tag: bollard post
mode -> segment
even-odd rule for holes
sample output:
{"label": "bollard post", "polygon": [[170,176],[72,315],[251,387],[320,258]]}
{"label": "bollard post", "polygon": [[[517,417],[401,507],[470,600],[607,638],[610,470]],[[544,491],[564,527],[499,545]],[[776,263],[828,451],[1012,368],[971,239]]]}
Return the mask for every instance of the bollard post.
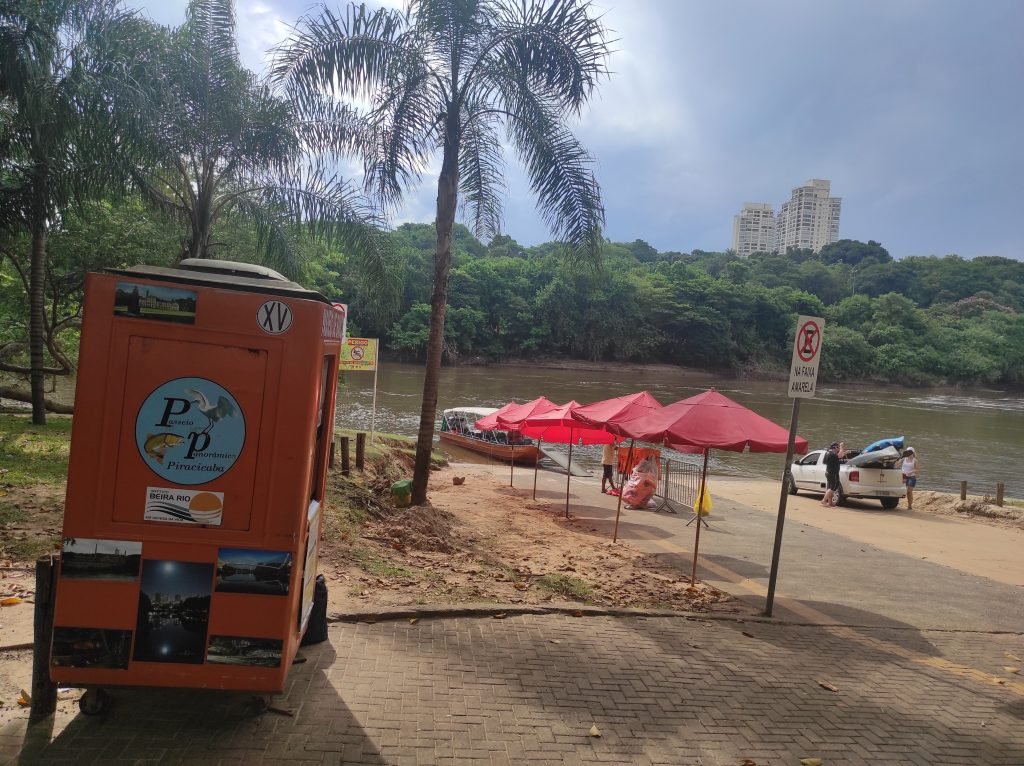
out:
{"label": "bollard post", "polygon": [[332,440],[332,441],[329,453],[328,460],[328,467],[332,470],[335,466],[335,454],[337,443],[337,437]]}
{"label": "bollard post", "polygon": [[54,556],[46,555],[36,560],[36,583],[34,613],[34,640],[30,716],[30,720],[35,721],[50,716],[56,711],[57,701],[57,684],[50,679],[49,666],[53,631],[56,567]]}
{"label": "bollard post", "polygon": [[996,497],[995,501],[997,506],[1002,507],[1004,504],[1004,483],[997,483],[996,488]]}
{"label": "bollard post", "polygon": [[365,432],[360,432],[356,434],[356,454],[355,465],[358,470],[364,470],[365,456],[366,434]]}
{"label": "bollard post", "polygon": [[346,436],[340,437],[341,451],[341,468],[342,474],[348,476],[350,473],[350,452],[349,447],[350,439]]}
{"label": "bollard post", "polygon": [[967,497],[967,481],[964,480],[960,482],[960,501],[966,501]]}

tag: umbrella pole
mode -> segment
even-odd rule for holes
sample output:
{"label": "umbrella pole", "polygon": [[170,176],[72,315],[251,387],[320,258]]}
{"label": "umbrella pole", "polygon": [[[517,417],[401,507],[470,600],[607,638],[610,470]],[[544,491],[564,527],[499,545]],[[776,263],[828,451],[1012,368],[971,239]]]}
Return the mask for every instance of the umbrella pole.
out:
{"label": "umbrella pole", "polygon": [[[510,443],[510,487],[514,486],[514,444]],[[507,438],[511,438],[510,432]]]}
{"label": "umbrella pole", "polygon": [[[622,504],[622,497],[624,490],[624,485],[625,481],[622,477],[626,475],[624,473],[620,478],[619,494],[618,499],[613,537],[613,542],[617,542],[617,532],[619,524],[619,520]],[[631,439],[630,445],[628,451],[626,464],[628,469],[631,462],[634,443],[635,443],[635,439]]]}
{"label": "umbrella pole", "polygon": [[542,437],[538,437],[538,453],[535,460],[535,472],[533,488],[533,499],[536,500],[537,477],[538,475],[540,455],[540,450],[542,443]]}
{"label": "umbrella pole", "polygon": [[697,559],[699,547],[699,541],[701,524],[700,507],[705,500],[708,460],[710,449],[706,447],[704,454],[703,467],[697,506],[697,519],[691,577],[691,587],[695,586],[696,582]]}
{"label": "umbrella pole", "polygon": [[571,466],[573,447],[573,430],[570,426],[570,435],[568,455],[567,472],[566,500],[565,511],[565,515],[568,520],[569,517],[569,490],[571,478]]}

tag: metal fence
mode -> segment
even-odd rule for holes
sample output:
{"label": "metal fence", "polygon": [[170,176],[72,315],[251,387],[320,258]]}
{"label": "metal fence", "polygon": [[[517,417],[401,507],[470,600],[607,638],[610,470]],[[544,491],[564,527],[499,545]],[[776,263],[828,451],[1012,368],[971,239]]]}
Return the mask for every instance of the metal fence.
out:
{"label": "metal fence", "polygon": [[666,509],[670,512],[675,513],[674,505],[680,505],[692,512],[696,504],[700,484],[701,470],[700,466],[687,462],[669,459],[664,459],[661,464],[662,478],[655,496],[662,501],[655,510],[660,511]]}

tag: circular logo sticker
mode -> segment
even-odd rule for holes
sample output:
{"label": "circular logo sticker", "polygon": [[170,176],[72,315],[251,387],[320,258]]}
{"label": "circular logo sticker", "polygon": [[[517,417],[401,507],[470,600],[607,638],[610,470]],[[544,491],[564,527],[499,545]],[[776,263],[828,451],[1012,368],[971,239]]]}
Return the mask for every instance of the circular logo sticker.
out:
{"label": "circular logo sticker", "polygon": [[231,468],[242,451],[245,440],[245,423],[243,413],[236,400],[228,390],[208,379],[191,377],[174,379],[163,384],[151,393],[142,404],[137,415],[135,432],[137,445],[144,462],[160,477],[181,485],[204,484],[221,476]]}
{"label": "circular logo sticker", "polygon": [[292,326],[293,316],[291,310],[284,302],[272,300],[263,303],[257,313],[257,320],[260,327],[264,332],[274,335],[286,332]]}

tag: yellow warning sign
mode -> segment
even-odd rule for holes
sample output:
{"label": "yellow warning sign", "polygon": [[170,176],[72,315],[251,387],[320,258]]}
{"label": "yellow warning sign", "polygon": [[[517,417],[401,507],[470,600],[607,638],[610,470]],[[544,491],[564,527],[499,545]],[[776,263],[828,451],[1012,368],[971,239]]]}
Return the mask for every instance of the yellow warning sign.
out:
{"label": "yellow warning sign", "polygon": [[366,371],[372,371],[377,369],[377,362],[378,338],[353,338],[349,337],[341,344],[339,370]]}

